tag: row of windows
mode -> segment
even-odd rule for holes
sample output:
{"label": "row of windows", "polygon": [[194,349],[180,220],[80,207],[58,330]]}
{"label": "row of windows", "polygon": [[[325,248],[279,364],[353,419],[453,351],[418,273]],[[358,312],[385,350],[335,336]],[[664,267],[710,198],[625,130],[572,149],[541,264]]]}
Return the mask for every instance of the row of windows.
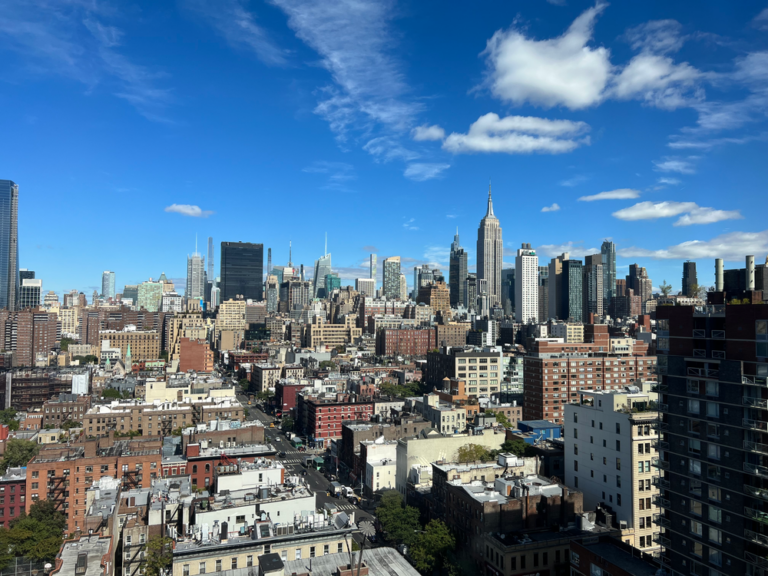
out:
{"label": "row of windows", "polygon": [[[203,561],[198,564],[198,574],[207,574],[208,562]],[[219,559],[214,561],[214,572],[220,572],[223,570],[224,560]],[[233,570],[238,569],[238,557],[232,557],[228,563],[228,568]],[[254,567],[253,555],[246,556],[245,567]],[[302,559],[302,549],[297,547],[294,551],[294,560]],[[183,576],[190,576],[190,564],[183,564]],[[326,543],[323,547],[323,555],[327,555],[331,554],[331,545]],[[309,550],[309,557],[313,558],[317,556],[317,551],[315,546],[311,546]],[[283,562],[288,561],[288,554],[287,550],[281,550],[281,558]],[[336,553],[340,554],[344,552],[342,543],[336,544]],[[266,544],[264,554],[270,553],[270,545]]]}

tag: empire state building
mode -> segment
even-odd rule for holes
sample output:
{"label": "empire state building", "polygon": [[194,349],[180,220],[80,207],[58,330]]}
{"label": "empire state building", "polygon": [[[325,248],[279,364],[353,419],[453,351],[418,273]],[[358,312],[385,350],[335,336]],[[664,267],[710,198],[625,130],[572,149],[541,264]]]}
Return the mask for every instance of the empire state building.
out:
{"label": "empire state building", "polygon": [[[494,215],[491,194],[491,189],[489,184],[487,212],[481,221],[478,229],[477,250],[477,273],[478,283],[487,285],[488,299],[490,306],[501,302],[501,276],[503,253],[502,231],[498,218]],[[481,280],[487,281],[482,283]]]}

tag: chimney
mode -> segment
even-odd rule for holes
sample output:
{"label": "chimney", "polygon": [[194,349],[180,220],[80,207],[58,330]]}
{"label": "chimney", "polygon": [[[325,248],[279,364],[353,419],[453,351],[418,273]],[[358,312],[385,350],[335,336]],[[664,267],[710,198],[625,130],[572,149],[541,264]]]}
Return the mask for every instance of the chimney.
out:
{"label": "chimney", "polygon": [[723,278],[724,274],[723,267],[723,259],[719,258],[715,260],[716,291],[717,292],[722,292],[724,288],[724,283]]}
{"label": "chimney", "polygon": [[755,291],[755,268],[754,255],[747,255],[746,258],[746,291]]}

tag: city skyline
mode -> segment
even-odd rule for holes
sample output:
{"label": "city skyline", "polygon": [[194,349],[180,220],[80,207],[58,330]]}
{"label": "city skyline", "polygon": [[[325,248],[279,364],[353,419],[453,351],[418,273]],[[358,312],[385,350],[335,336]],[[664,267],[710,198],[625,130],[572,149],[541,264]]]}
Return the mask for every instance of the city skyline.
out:
{"label": "city skyline", "polygon": [[[617,245],[618,278],[637,261],[658,284],[665,280],[679,292],[683,260],[697,261],[701,284],[714,285],[714,257],[738,263],[743,253],[768,253],[768,231],[752,206],[761,199],[767,173],[764,104],[765,76],[764,3],[746,2],[724,9],[720,4],[626,7],[586,3],[489,6],[472,14],[431,3],[357,3],[354,10],[329,12],[323,6],[296,6],[287,0],[247,6],[241,14],[253,27],[227,37],[232,11],[209,18],[211,4],[182,2],[160,16],[157,5],[139,2],[142,17],[118,10],[103,13],[81,4],[50,8],[57,18],[45,19],[36,2],[9,1],[0,13],[9,33],[0,39],[8,79],[2,90],[14,139],[0,143],[0,177],[19,184],[19,266],[37,270],[46,287],[60,294],[73,288],[91,294],[103,269],[115,269],[120,286],[140,282],[161,273],[182,280],[189,236],[260,243],[275,249],[274,262],[284,262],[287,241],[295,241],[295,261],[311,266],[324,242],[316,221],[336,216],[326,197],[342,198],[348,212],[344,232],[330,230],[336,268],[347,284],[362,276],[370,253],[401,256],[404,270],[425,263],[447,270],[452,230],[473,230],[482,214],[483,181],[493,177],[496,214],[505,230],[505,269],[522,241],[530,244],[544,260],[566,251],[577,257],[596,253],[607,238]],[[86,261],[71,252],[61,222],[87,222],[90,233],[102,237],[115,226],[100,203],[68,202],[77,195],[116,199],[122,217],[159,230],[164,250],[154,250],[154,237],[138,235],[133,246],[145,256],[138,260],[107,242],[97,243]],[[232,217],[257,198],[263,213],[284,211],[286,196],[313,209],[291,213],[292,227],[283,226],[280,218],[260,218],[258,236],[232,231]],[[158,27],[162,21],[197,51],[180,53]],[[363,60],[381,62],[380,74],[371,76],[347,48],[352,41]],[[34,44],[19,32],[33,25],[41,34]],[[540,82],[526,71],[539,67],[552,82]],[[368,205],[385,200],[388,210],[368,211]],[[476,253],[469,249],[469,270],[476,270]],[[201,65],[211,82],[199,83]],[[321,31],[311,25],[321,20],[330,24]],[[580,81],[567,76],[576,67]]]}

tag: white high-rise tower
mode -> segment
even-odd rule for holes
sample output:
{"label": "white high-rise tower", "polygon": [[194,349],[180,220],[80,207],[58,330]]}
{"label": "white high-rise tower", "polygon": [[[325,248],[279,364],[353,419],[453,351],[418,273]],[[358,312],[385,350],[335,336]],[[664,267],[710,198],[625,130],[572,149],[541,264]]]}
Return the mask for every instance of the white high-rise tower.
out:
{"label": "white high-rise tower", "polygon": [[493,211],[491,189],[489,184],[487,212],[481,221],[478,229],[477,250],[477,280],[487,280],[489,305],[501,304],[501,276],[503,253],[502,228]]}
{"label": "white high-rise tower", "polygon": [[526,323],[538,321],[538,257],[529,244],[523,244],[517,252],[515,263],[515,315],[518,322]]}

